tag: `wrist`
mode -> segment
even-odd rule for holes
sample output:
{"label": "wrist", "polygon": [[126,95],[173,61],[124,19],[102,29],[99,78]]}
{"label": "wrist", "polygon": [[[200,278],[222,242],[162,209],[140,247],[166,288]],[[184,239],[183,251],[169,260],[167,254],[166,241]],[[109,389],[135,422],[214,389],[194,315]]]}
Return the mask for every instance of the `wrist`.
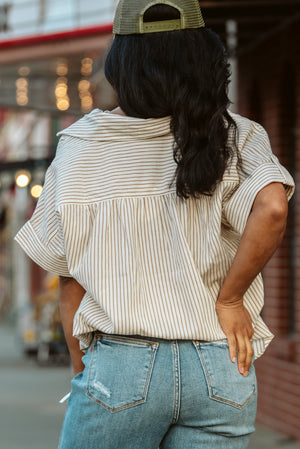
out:
{"label": "wrist", "polygon": [[239,306],[243,305],[243,296],[225,296],[219,295],[219,296],[216,303],[216,307],[220,306],[225,307],[227,306],[232,308],[233,307],[241,307]]}

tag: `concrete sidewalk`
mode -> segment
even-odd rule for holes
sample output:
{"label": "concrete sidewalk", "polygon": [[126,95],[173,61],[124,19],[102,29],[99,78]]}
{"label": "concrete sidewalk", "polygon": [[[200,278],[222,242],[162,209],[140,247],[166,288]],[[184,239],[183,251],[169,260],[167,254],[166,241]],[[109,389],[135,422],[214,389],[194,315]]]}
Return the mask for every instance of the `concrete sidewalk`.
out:
{"label": "concrete sidewalk", "polygon": [[257,425],[257,429],[254,435],[253,435],[248,449],[300,449],[300,442],[296,442],[288,437],[284,435],[275,432],[269,429],[264,428]]}

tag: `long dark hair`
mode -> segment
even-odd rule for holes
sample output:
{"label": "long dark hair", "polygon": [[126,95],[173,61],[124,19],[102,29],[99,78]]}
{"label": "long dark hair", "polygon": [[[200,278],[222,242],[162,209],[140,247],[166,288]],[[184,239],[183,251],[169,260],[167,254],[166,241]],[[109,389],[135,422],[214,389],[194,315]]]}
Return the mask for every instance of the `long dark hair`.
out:
{"label": "long dark hair", "polygon": [[[224,174],[228,161],[233,152],[228,143],[229,128],[234,127],[234,144],[236,144],[237,125],[226,109],[231,102],[228,98],[228,86],[231,73],[226,51],[218,35],[210,29],[205,28],[153,33],[138,35],[116,35],[105,62],[105,75],[117,94],[120,107],[129,116],[141,118],[160,118],[171,115],[171,130],[174,135],[174,159],[177,164],[175,175],[177,195],[183,199],[191,196],[197,199],[201,194],[211,195]],[[175,8],[165,5],[155,5],[145,12],[144,21],[171,20],[179,17],[179,13]]]}

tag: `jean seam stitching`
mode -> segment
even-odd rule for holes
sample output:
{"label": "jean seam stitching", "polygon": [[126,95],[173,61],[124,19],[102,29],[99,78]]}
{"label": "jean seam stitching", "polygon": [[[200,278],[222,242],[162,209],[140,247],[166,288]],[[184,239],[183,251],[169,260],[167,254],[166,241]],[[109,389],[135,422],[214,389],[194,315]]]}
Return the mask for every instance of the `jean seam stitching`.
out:
{"label": "jean seam stitching", "polygon": [[146,400],[148,393],[150,382],[150,381],[152,374],[154,363],[158,347],[158,345],[154,346],[156,347],[151,346],[151,357],[147,376],[144,390],[143,395],[143,399],[145,399]]}
{"label": "jean seam stitching", "polygon": [[255,387],[254,386],[253,391],[249,397],[244,403],[240,404],[238,403],[225,398],[220,397],[213,394],[212,393],[211,398],[219,402],[224,403],[228,405],[232,406],[236,408],[241,409],[251,400],[256,391]]}
{"label": "jean seam stitching", "polygon": [[198,344],[194,343],[194,345],[198,354],[203,371],[205,376],[209,392],[209,396],[211,397],[213,395],[212,390],[212,388],[209,376],[207,370],[207,368],[204,362],[203,356],[200,349],[200,344]]}
{"label": "jean seam stitching", "polygon": [[89,396],[89,388],[91,375],[92,369],[94,362],[94,356],[96,348],[97,341],[95,341],[95,343],[93,347],[92,356],[91,355],[90,365],[89,367],[87,380],[86,389],[87,396]]}
{"label": "jean seam stitching", "polygon": [[178,420],[179,416],[180,402],[180,369],[179,354],[179,350],[178,343],[174,342],[172,345],[173,358],[174,364],[174,406],[172,424],[176,424]]}

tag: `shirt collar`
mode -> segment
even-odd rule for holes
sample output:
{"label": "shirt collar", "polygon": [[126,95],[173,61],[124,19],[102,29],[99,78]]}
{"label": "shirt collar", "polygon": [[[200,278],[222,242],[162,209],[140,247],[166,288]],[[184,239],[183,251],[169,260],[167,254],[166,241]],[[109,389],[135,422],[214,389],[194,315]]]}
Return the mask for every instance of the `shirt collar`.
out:
{"label": "shirt collar", "polygon": [[80,138],[84,140],[97,140],[101,141],[106,140],[137,140],[145,140],[170,134],[170,125],[171,117],[167,116],[162,118],[154,119],[155,118],[145,119],[137,118],[120,115],[98,109],[95,109],[64,130],[60,131],[57,135],[59,136],[66,135]]}

